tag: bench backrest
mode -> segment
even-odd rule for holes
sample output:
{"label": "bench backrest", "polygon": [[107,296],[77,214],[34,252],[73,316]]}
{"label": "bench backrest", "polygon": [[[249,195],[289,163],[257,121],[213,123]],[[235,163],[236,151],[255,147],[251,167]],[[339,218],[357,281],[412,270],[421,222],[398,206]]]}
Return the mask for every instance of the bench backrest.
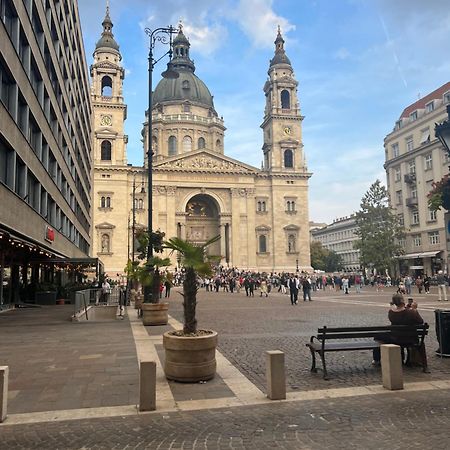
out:
{"label": "bench backrest", "polygon": [[399,325],[381,326],[359,327],[342,327],[338,328],[328,327],[319,328],[316,337],[322,341],[328,340],[345,339],[371,338],[375,339],[380,338],[380,340],[387,336],[401,343],[405,342],[412,343],[420,341],[423,342],[424,338],[428,333],[429,324],[425,323],[426,324],[414,325]]}

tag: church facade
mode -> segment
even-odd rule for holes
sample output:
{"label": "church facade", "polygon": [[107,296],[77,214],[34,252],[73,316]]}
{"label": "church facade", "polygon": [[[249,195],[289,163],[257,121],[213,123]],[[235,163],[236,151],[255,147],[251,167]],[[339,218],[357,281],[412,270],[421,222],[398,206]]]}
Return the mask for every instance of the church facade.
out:
{"label": "church facade", "polygon": [[[264,89],[266,100],[263,122],[263,167],[259,169],[226,156],[224,150],[225,124],[215,110],[212,96],[206,85],[195,73],[195,66],[190,57],[190,44],[181,28],[173,42],[173,68],[180,76],[174,79],[162,78],[153,92],[152,119],[153,182],[152,187],[153,211],[153,229],[163,231],[167,238],[177,236],[200,245],[218,234],[221,238],[209,248],[210,254],[221,255],[221,265],[268,272],[310,270],[308,199],[308,180],[311,175],[307,170],[302,142],[302,121],[297,94],[297,82],[289,59],[284,51],[284,41],[279,30],[275,42],[275,54],[271,60]],[[133,255],[133,231],[147,227],[147,160],[144,156],[144,166],[136,167],[127,164],[126,147],[127,137],[124,133],[126,106],[122,93],[124,76],[119,48],[112,34],[112,24],[108,11],[103,22],[103,33],[96,46],[91,73],[92,83],[94,175],[93,192],[93,255],[101,259],[109,276],[114,278],[123,274],[126,263]],[[148,110],[143,130],[144,154],[147,156]],[[172,266],[178,265],[174,254]]]}

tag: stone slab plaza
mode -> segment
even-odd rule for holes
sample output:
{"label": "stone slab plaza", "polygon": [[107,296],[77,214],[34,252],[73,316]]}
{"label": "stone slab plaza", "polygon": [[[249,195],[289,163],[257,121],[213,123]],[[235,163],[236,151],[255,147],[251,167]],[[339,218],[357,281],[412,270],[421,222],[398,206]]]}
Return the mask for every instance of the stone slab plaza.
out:
{"label": "stone slab plaza", "polygon": [[[244,293],[207,293],[200,291],[198,309],[199,325],[219,331],[218,366],[216,379],[206,383],[186,384],[167,382],[163,374],[162,332],[179,327],[182,316],[181,297],[175,289],[171,294],[169,326],[145,328],[137,318],[135,309],[129,307],[125,319],[110,322],[70,323],[70,306],[43,307],[39,309],[20,309],[0,314],[0,338],[15,344],[1,351],[1,362],[10,368],[7,420],[0,426],[0,448],[47,448],[74,449],[89,448],[212,449],[227,448],[246,449],[279,448],[302,449],[369,448],[448,448],[450,381],[450,361],[436,356],[437,343],[434,330],[434,309],[447,305],[439,302],[435,290],[429,295],[414,295],[423,319],[430,324],[430,335],[425,339],[431,373],[423,373],[420,367],[403,367],[404,391],[383,390],[380,367],[371,366],[372,354],[368,351],[327,354],[330,381],[323,380],[321,372],[310,373],[311,356],[305,345],[320,326],[386,325],[392,288],[380,293],[369,287],[360,294],[325,291],[316,292],[312,300],[292,307],[288,296],[273,291],[268,297],[247,298]],[[269,401],[266,389],[266,350],[282,350],[285,354],[287,400]],[[137,407],[139,392],[138,360],[150,360],[157,363],[156,412],[139,413]]]}

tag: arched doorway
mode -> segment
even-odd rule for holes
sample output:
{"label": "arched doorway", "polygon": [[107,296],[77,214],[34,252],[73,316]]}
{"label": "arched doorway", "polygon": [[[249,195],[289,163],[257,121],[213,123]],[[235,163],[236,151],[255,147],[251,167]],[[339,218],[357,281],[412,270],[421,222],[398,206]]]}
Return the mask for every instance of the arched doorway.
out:
{"label": "arched doorway", "polygon": [[[214,198],[204,194],[199,194],[192,197],[187,203],[185,211],[186,213],[186,240],[200,245],[205,243],[210,239],[220,234],[219,225],[219,206]],[[220,255],[220,240],[211,245],[207,250],[210,255]]]}

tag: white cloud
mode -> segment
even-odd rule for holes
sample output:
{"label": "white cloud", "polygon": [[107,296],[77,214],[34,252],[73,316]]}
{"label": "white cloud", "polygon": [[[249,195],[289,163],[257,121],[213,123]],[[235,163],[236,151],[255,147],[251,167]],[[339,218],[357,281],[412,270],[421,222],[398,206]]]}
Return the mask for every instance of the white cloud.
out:
{"label": "white cloud", "polygon": [[351,54],[350,53],[348,49],[344,47],[342,47],[336,51],[333,56],[336,59],[341,60],[345,60],[349,58]]}
{"label": "white cloud", "polygon": [[288,32],[295,29],[295,25],[291,24],[288,19],[276,14],[273,9],[273,0],[239,0],[239,3],[232,17],[237,21],[243,31],[249,38],[255,47],[264,48],[269,48],[273,46],[273,42],[276,35],[277,26],[280,25],[285,39]]}
{"label": "white cloud", "polygon": [[196,26],[195,24],[188,22],[184,22],[184,32],[189,39],[191,44],[195,49],[195,51],[204,55],[210,55],[216,51],[227,37],[227,31],[225,27],[217,23],[212,26],[202,25]]}

